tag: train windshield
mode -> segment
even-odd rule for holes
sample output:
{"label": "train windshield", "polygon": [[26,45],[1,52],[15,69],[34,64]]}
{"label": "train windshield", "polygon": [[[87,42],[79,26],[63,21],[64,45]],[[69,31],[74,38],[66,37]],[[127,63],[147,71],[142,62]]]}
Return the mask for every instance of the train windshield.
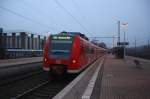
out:
{"label": "train windshield", "polygon": [[50,44],[49,53],[49,57],[54,58],[69,58],[71,49],[72,41],[71,40],[67,41],[63,40],[52,40]]}

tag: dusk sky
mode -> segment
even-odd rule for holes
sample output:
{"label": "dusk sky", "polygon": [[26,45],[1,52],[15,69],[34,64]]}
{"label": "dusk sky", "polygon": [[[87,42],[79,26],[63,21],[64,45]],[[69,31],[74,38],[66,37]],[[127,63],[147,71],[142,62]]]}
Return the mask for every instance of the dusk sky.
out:
{"label": "dusk sky", "polygon": [[[85,34],[89,37],[108,36],[113,36],[113,34],[117,34],[117,21],[119,20],[122,22],[127,22],[128,26],[125,31],[127,35],[126,38],[130,43],[130,45],[133,45],[134,39],[136,38],[139,45],[142,44],[146,44],[148,39],[150,39],[150,0],[0,0],[0,27],[1,27],[6,31],[21,31],[19,30],[30,31],[39,34],[46,35],[46,32],[49,32],[53,34],[56,33],[63,31],[75,31],[80,32]],[[112,43],[112,39],[99,39],[97,40],[103,41],[110,46]],[[123,29],[121,26],[121,40],[123,40]]]}

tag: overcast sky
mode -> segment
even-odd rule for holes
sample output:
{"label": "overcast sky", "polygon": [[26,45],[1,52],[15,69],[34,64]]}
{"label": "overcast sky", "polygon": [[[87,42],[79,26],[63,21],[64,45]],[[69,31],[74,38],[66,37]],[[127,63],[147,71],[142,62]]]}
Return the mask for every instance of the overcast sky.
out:
{"label": "overcast sky", "polygon": [[[122,22],[127,22],[128,26],[126,30],[127,35],[126,38],[130,43],[132,45],[136,37],[138,40],[138,44],[146,44],[147,40],[150,39],[150,0],[0,0],[0,27],[4,28],[5,32],[7,30],[20,30],[29,31],[42,34],[42,35],[46,35],[46,32],[55,33],[57,33],[61,31],[75,31],[80,32],[85,34],[89,37],[102,36],[112,36],[113,34],[117,34],[117,21],[119,20]],[[112,44],[112,39],[100,39],[98,40],[103,41],[110,45]],[[121,40],[123,40],[123,30],[121,27]]]}

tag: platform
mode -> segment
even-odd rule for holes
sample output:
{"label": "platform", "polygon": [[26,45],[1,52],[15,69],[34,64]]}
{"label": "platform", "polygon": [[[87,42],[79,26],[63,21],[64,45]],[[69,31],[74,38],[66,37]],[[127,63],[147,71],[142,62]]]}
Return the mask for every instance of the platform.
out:
{"label": "platform", "polygon": [[0,81],[4,79],[8,79],[12,77],[12,76],[19,75],[35,71],[41,69],[42,65],[42,57],[32,57],[30,58],[22,58],[12,59],[4,60],[0,60]]}
{"label": "platform", "polygon": [[[116,59],[111,56],[108,56],[106,61],[105,62],[103,74],[100,91],[98,97],[100,98],[94,98],[97,99],[150,99],[150,76],[149,78],[150,72],[150,63],[145,61],[144,62],[140,60],[140,67],[137,67],[133,60],[136,58],[127,58],[122,60],[120,59]],[[98,83],[96,86],[97,87]]]}
{"label": "platform", "polygon": [[0,68],[3,67],[13,66],[16,65],[25,64],[37,62],[42,62],[43,57],[32,57],[28,58],[19,58],[13,59],[9,59],[5,60],[7,59],[3,60],[0,60]]}
{"label": "platform", "polygon": [[134,63],[134,59],[136,59],[131,57],[126,57],[126,59],[116,59],[111,55],[107,55],[107,56],[104,61],[101,59],[94,63],[93,66],[89,67],[87,71],[80,75],[84,75],[82,77],[78,77],[65,88],[53,98],[56,99],[150,99],[150,76],[149,78],[150,72],[150,65],[149,61],[145,61],[138,59],[140,62],[140,66],[138,66]]}
{"label": "platform", "polygon": [[142,62],[150,63],[150,60],[137,57],[130,56],[126,56],[127,59],[134,59],[138,60]]}

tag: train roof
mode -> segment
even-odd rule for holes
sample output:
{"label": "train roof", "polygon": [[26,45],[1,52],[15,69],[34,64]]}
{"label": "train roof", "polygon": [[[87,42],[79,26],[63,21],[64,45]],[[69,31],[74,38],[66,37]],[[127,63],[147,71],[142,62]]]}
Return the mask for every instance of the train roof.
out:
{"label": "train roof", "polygon": [[[57,36],[61,35],[62,36],[76,36],[77,35],[84,39],[85,41],[89,41],[89,39],[83,34],[79,32],[68,32],[64,31],[62,32],[61,32],[57,34],[53,34],[52,36]],[[101,49],[106,50],[106,48],[103,48],[99,46],[92,43],[92,42],[88,42],[92,44],[92,46],[94,46],[98,48],[100,47]]]}
{"label": "train roof", "polygon": [[66,35],[74,36],[79,35],[80,37],[86,39],[84,40],[89,40],[85,35],[79,32],[70,32],[62,31],[64,32],[60,32],[59,34]]}

